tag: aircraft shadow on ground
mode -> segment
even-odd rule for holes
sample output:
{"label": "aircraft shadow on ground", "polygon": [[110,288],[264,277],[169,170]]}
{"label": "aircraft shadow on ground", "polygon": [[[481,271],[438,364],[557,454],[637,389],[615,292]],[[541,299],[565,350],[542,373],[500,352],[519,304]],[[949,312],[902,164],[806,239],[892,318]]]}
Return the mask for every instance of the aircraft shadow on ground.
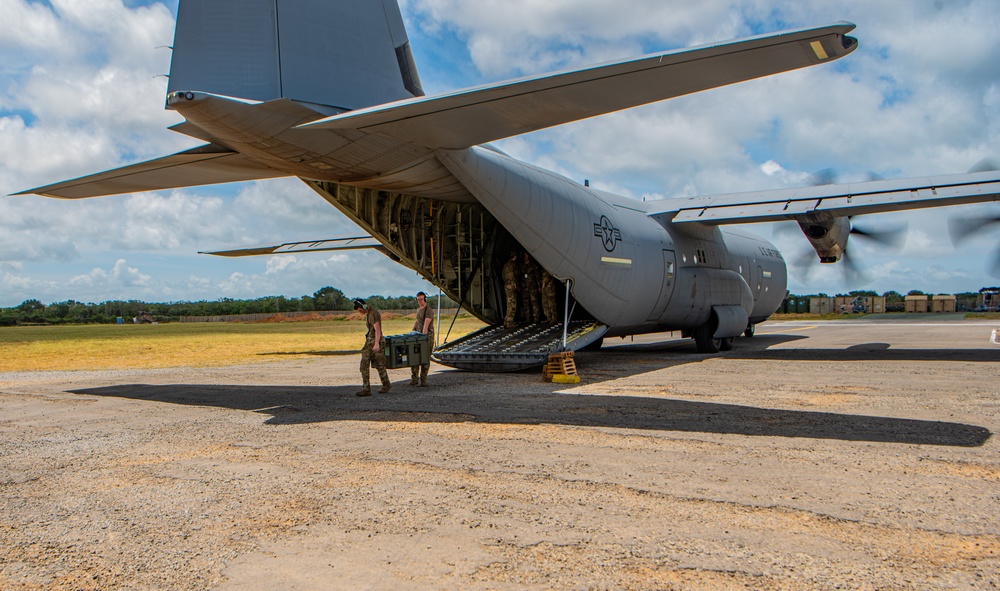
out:
{"label": "aircraft shadow on ground", "polygon": [[[492,424],[545,424],[651,430],[971,447],[983,445],[992,435],[985,427],[959,423],[809,411],[788,410],[628,395],[575,395],[555,392],[563,386],[542,383],[536,370],[506,374],[479,374],[471,386],[467,372],[443,371],[433,375],[434,388],[412,388],[397,380],[391,393],[364,398],[353,396],[357,386],[205,385],[187,384],[165,385],[132,384],[76,390],[75,394],[117,397],[187,405],[211,406],[269,414],[266,424],[298,424],[350,420],[432,422],[474,422]],[[724,359],[755,359],[793,361],[932,361],[939,360],[998,361],[998,351],[982,349],[944,350],[895,349],[884,343],[866,343],[843,349],[777,349],[773,346],[808,338],[800,335],[759,335],[751,339],[740,338],[735,349],[715,356]],[[577,363],[590,385],[714,358],[695,351],[691,340],[671,340],[658,343],[625,344],[577,354]],[[349,352],[317,351],[316,355],[341,355]]]}
{"label": "aircraft shadow on ground", "polygon": [[532,425],[539,424],[725,434],[970,447],[981,446],[992,436],[988,428],[958,423],[819,412],[787,410],[649,397],[563,394],[552,392],[552,384],[514,384],[504,375],[484,376],[477,386],[484,393],[469,394],[467,379],[461,372],[436,373],[433,388],[413,388],[397,383],[390,393],[362,399],[354,396],[355,387],[220,385],[152,385],[134,384],[76,390],[75,394],[126,398],[176,404],[221,407],[270,415],[265,424],[284,425],[350,420],[363,421],[460,422]]}
{"label": "aircraft shadow on ground", "polygon": [[[916,349],[894,348],[888,343],[864,343],[841,349],[781,349],[771,348],[777,345],[810,338],[800,335],[764,335],[751,338],[739,338],[734,349],[716,355],[737,359],[767,359],[797,361],[952,361],[993,362],[1000,361],[1000,348],[985,349]],[[657,357],[663,368],[703,361],[706,355],[697,353],[693,339],[676,339],[659,342],[625,343],[620,345],[613,339],[609,339],[610,346],[606,346],[597,351],[580,351],[576,353],[578,363],[590,364],[603,357],[628,355],[637,359],[643,354],[666,353],[671,355]],[[360,354],[355,350],[264,352],[260,356],[347,356]]]}
{"label": "aircraft shadow on ground", "polygon": [[[896,347],[881,342],[863,343],[841,349],[793,348],[773,348],[778,345],[810,338],[800,335],[766,335],[749,338],[738,338],[733,350],[716,354],[721,357],[736,359],[764,359],[798,361],[946,361],[1000,362],[1000,348],[964,349],[912,349]],[[586,363],[598,360],[601,355],[633,355],[647,353],[676,353],[673,365],[705,360],[705,355],[684,355],[696,351],[692,339],[666,341],[658,343],[626,344],[606,346],[598,351],[578,352],[576,356]]]}

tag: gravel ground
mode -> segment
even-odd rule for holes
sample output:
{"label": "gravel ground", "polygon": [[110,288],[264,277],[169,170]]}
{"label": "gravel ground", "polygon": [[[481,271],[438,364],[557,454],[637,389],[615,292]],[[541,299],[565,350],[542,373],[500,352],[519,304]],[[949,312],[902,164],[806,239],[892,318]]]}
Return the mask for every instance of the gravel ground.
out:
{"label": "gravel ground", "polygon": [[357,399],[356,356],[322,356],[241,367],[136,371],[0,373],[0,589],[500,589],[996,589],[1000,580],[1000,458],[995,433],[1000,426],[1000,347],[987,342],[992,324],[921,318],[916,322],[884,321],[766,324],[728,353],[710,357],[695,353],[692,343],[660,336],[607,343],[602,351],[577,355],[582,382],[576,386],[545,384],[537,372],[478,376],[433,365],[430,388],[410,388],[406,370],[389,371],[395,385],[389,394]]}

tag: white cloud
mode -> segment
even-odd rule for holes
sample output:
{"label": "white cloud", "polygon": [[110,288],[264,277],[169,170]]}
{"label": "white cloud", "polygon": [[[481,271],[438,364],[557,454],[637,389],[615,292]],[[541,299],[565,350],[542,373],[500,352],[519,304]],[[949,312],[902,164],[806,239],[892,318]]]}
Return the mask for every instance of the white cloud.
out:
{"label": "white cloud", "polygon": [[92,269],[88,274],[76,276],[70,279],[70,285],[77,285],[87,287],[98,285],[109,287],[132,288],[141,288],[150,286],[152,277],[141,272],[135,267],[129,267],[125,259],[118,259],[110,270],[106,271],[99,268]]}

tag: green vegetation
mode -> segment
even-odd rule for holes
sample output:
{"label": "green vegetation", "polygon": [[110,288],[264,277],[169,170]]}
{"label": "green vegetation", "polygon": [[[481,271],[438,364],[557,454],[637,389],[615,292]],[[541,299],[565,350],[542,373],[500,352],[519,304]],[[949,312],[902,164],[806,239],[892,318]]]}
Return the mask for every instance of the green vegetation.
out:
{"label": "green vegetation", "polygon": [[965,319],[992,320],[1000,320],[1000,312],[969,312],[964,315]]}
{"label": "green vegetation", "polygon": [[868,315],[863,313],[858,313],[846,315],[842,313],[822,313],[824,314],[803,312],[801,313],[779,313],[772,314],[771,319],[775,321],[789,321],[798,320],[811,321],[834,320],[859,319]]}
{"label": "green vegetation", "polygon": [[[283,296],[270,296],[247,300],[238,300],[223,298],[216,301],[149,303],[136,300],[124,301],[108,301],[97,304],[69,300],[46,305],[36,299],[27,300],[18,306],[10,308],[0,308],[0,326],[11,326],[27,324],[114,324],[120,316],[128,323],[141,312],[149,312],[157,321],[166,322],[182,317],[205,316],[243,315],[248,314],[351,310],[353,298],[345,296],[341,290],[328,286],[320,289],[311,296],[305,295],[298,298],[287,298]],[[378,310],[412,310],[418,308],[414,295],[391,297],[372,295],[364,299]],[[457,308],[456,304],[446,297],[441,300],[443,308]],[[437,308],[437,295],[427,297],[428,305]]]}

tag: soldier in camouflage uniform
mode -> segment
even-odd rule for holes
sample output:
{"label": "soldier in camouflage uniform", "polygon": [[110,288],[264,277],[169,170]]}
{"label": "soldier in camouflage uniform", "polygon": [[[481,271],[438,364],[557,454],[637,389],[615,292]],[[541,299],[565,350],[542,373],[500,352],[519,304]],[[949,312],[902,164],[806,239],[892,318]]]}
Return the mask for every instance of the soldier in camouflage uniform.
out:
{"label": "soldier in camouflage uniform", "polygon": [[363,384],[362,389],[357,392],[356,396],[370,396],[372,392],[370,386],[370,365],[375,364],[382,386],[379,393],[385,393],[389,391],[391,386],[385,366],[385,360],[384,353],[386,344],[381,327],[381,317],[379,311],[369,307],[363,299],[355,299],[354,304],[354,311],[361,310],[365,312],[367,329],[365,344],[361,351],[361,359],[360,368]]}
{"label": "soldier in camouflage uniform", "polygon": [[558,323],[557,314],[556,289],[556,281],[544,268],[541,272],[541,291],[542,307],[544,312],[545,322],[549,324],[554,324]]}
{"label": "soldier in camouflage uniform", "polygon": [[522,273],[523,280],[521,293],[523,305],[523,314],[525,322],[530,323],[537,323],[541,321],[542,312],[540,304],[540,268],[529,253],[525,252],[523,256]]}
{"label": "soldier in camouflage uniform", "polygon": [[[434,347],[434,338],[433,315],[431,309],[427,306],[425,293],[421,291],[416,294],[416,298],[418,305],[418,309],[412,331],[428,335],[430,343],[429,347]],[[430,363],[411,367],[411,378],[410,385],[426,387],[428,385],[427,380]],[[418,371],[419,373],[419,383],[418,380]]]}
{"label": "soldier in camouflage uniform", "polygon": [[506,305],[506,313],[504,323],[504,327],[509,328],[515,326],[515,321],[517,308],[518,292],[518,276],[519,272],[518,255],[516,250],[512,250],[507,261],[503,267],[502,272],[502,278],[504,286]]}

